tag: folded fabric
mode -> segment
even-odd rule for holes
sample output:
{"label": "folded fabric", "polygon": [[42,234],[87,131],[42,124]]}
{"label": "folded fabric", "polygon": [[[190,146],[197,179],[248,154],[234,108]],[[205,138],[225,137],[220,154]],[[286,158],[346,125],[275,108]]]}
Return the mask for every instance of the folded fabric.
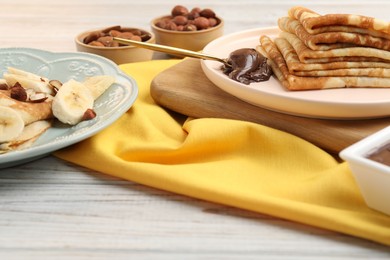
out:
{"label": "folded fabric", "polygon": [[84,141],[55,153],[60,158],[97,171],[153,187],[217,203],[224,204],[318,227],[348,234],[385,244],[390,246],[390,216],[378,212],[367,207],[346,163],[339,163],[336,159],[319,148],[293,135],[254,123],[235,120],[210,118],[192,119],[172,113],[157,105],[149,94],[150,83],[157,74],[180,61],[170,60],[166,61],[153,61],[121,65],[121,69],[136,79],[139,86],[139,97],[131,109],[107,129]]}

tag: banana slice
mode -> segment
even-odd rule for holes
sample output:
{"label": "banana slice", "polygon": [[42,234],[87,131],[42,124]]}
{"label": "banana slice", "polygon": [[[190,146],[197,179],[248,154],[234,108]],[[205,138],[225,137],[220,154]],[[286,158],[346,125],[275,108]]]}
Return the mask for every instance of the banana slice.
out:
{"label": "banana slice", "polygon": [[72,79],[63,84],[53,99],[52,104],[52,108],[53,114],[56,118],[62,122],[67,124],[74,125],[82,121],[83,116],[87,109],[93,109],[94,100],[93,96],[88,88],[85,87],[85,85]]}
{"label": "banana slice", "polygon": [[19,136],[22,132],[24,128],[24,122],[22,118],[19,113],[18,113],[14,110],[8,107],[2,106],[0,106],[0,143],[5,142],[11,141],[12,140]]}
{"label": "banana slice", "polygon": [[34,80],[39,81],[43,81],[48,82],[50,81],[46,78],[40,76],[36,74],[22,70],[12,67],[7,67],[8,72],[11,74],[20,75],[28,78]]}
{"label": "banana slice", "polygon": [[86,78],[83,83],[91,92],[95,100],[109,88],[115,81],[115,77],[107,75],[98,75],[100,76],[95,76]]}
{"label": "banana slice", "polygon": [[16,82],[20,82],[19,83],[23,88],[28,89],[32,89],[36,92],[41,92],[46,93],[52,95],[53,93],[53,89],[48,82],[34,79],[21,75],[6,73],[4,73],[3,76],[9,86],[14,86]]}

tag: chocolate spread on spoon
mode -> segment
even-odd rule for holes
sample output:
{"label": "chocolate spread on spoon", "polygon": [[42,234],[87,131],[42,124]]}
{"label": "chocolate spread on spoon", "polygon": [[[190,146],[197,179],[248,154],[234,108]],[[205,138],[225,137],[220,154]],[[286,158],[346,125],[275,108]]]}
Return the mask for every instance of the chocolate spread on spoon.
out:
{"label": "chocolate spread on spoon", "polygon": [[229,55],[228,62],[231,66],[231,67],[224,65],[222,69],[224,73],[234,80],[245,84],[249,84],[253,82],[259,82],[268,80],[272,74],[272,69],[267,63],[267,59],[253,48],[243,48],[234,51]]}

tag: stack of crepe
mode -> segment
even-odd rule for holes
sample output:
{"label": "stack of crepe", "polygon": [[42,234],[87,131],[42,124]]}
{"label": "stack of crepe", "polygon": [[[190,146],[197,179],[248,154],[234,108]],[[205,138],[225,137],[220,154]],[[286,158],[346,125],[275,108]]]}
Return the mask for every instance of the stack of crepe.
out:
{"label": "stack of crepe", "polygon": [[278,19],[278,25],[281,31],[278,37],[272,40],[267,34],[260,37],[259,51],[268,58],[275,74],[284,86],[289,90],[298,90],[321,89],[352,87],[390,87],[390,24],[375,18],[360,15],[342,14],[333,14],[321,15],[303,7],[293,7],[288,12],[288,16]]}

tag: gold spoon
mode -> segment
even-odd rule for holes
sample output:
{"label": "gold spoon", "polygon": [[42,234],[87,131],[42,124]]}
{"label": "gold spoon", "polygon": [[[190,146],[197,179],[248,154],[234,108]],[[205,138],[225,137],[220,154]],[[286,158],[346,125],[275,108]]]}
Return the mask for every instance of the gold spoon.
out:
{"label": "gold spoon", "polygon": [[172,55],[176,55],[195,58],[207,60],[212,60],[217,61],[223,63],[226,67],[231,67],[232,65],[228,63],[227,59],[222,59],[217,57],[202,53],[188,50],[169,46],[144,42],[125,39],[117,37],[113,37],[113,40],[120,43],[128,45],[132,45],[138,47],[144,48],[156,51],[167,53]]}

